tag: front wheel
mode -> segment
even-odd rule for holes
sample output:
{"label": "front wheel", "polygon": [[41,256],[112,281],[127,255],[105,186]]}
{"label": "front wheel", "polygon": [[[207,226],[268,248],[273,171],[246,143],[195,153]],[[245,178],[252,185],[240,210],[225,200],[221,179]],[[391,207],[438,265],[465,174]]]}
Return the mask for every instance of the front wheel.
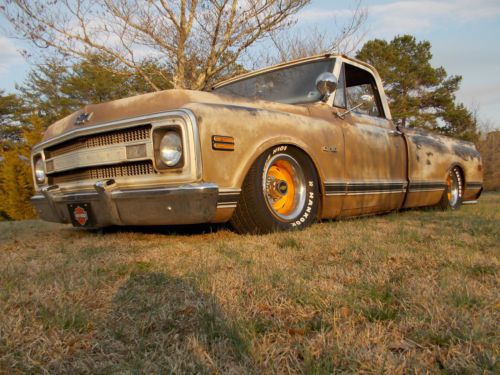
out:
{"label": "front wheel", "polygon": [[236,209],[230,222],[233,227],[240,233],[265,233],[306,227],[317,219],[319,204],[319,189],[317,183],[317,175],[313,163],[303,152],[292,146],[283,145],[270,149],[260,156],[251,168],[244,182],[241,195]]}
{"label": "front wheel", "polygon": [[448,174],[446,182],[446,187],[440,202],[439,207],[443,210],[451,209],[454,210],[460,208],[462,202],[463,192],[463,180],[462,176],[458,167],[453,167],[455,168],[451,168]]}

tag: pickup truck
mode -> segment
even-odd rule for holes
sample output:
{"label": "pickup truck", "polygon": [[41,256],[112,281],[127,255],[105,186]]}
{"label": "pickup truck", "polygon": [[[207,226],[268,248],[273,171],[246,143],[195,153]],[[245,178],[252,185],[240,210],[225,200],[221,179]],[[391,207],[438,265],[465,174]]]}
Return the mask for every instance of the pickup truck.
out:
{"label": "pickup truck", "polygon": [[342,55],[321,55],[293,61],[242,75],[218,84],[209,92],[182,90],[168,90],[87,106],[48,127],[42,141],[33,148],[32,157],[33,175],[36,191],[32,201],[42,219],[82,227],[100,227],[114,225],[174,225],[229,222],[239,233],[261,233],[305,227],[321,219],[371,214],[415,207],[434,206],[444,209],[458,209],[462,203],[474,203],[482,192],[482,160],[473,144],[416,129],[395,127],[379,74],[371,65]]}

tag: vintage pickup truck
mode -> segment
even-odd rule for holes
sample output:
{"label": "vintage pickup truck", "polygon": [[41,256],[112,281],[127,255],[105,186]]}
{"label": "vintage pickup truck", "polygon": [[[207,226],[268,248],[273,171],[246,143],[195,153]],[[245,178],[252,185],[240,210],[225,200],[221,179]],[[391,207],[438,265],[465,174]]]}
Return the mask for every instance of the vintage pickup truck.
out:
{"label": "vintage pickup truck", "polygon": [[114,225],[161,225],[229,222],[240,233],[259,233],[305,227],[319,219],[369,214],[422,206],[456,209],[463,203],[476,201],[482,190],[482,160],[473,144],[394,125],[381,80],[375,69],[366,63],[341,55],[322,55],[294,61],[242,75],[216,85],[211,92],[168,90],[87,106],[50,126],[32,154],[33,174],[36,190],[32,200],[41,219],[84,227],[98,227]]}

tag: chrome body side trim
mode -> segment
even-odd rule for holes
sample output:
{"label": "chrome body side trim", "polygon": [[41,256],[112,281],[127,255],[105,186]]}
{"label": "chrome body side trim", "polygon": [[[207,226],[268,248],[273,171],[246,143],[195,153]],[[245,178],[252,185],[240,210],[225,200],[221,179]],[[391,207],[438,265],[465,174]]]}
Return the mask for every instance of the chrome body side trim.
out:
{"label": "chrome body side trim", "polygon": [[408,184],[406,181],[400,180],[394,181],[362,181],[340,182],[325,182],[324,185],[325,195],[328,196],[360,195],[383,194],[387,194],[402,193],[406,192]]}
{"label": "chrome body side trim", "polygon": [[228,188],[226,189],[220,189],[219,191],[219,195],[217,204],[217,208],[234,208],[236,207],[241,193],[241,189],[235,188]]}

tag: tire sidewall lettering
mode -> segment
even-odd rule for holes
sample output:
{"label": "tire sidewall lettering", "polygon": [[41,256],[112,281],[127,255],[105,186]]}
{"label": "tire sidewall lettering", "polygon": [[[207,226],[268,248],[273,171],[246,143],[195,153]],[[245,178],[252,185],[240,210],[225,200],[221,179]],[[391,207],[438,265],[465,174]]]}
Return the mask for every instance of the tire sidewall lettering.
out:
{"label": "tire sidewall lettering", "polygon": [[268,158],[275,155],[279,152],[286,152],[288,146],[284,145],[283,146],[279,146],[274,148]]}
{"label": "tire sidewall lettering", "polygon": [[[306,222],[310,216],[310,212],[311,213],[316,200],[315,192],[308,189],[307,196],[307,203],[304,208],[300,214],[299,218],[289,224],[293,227],[297,227],[300,226]],[[307,185],[310,189],[314,187],[314,182],[310,180],[309,180]]]}

